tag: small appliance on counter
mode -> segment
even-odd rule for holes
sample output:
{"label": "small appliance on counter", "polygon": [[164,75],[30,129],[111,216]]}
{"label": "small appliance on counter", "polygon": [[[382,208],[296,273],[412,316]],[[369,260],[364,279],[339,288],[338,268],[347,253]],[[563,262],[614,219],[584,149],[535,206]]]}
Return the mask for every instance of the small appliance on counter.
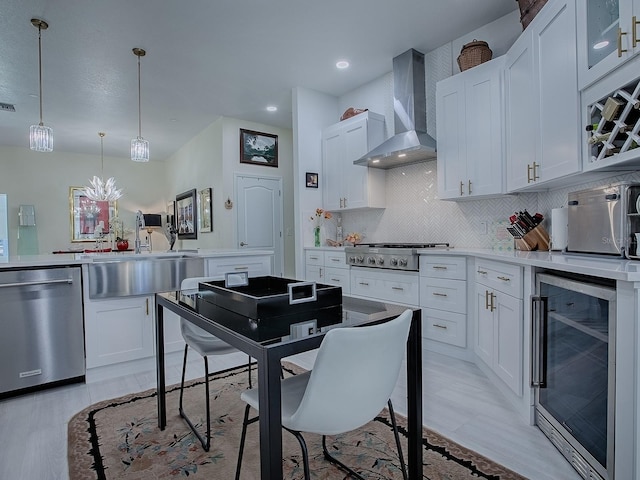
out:
{"label": "small appliance on counter", "polygon": [[623,182],[615,184],[568,193],[568,225],[567,252],[604,255],[640,259],[640,251],[635,233],[640,232],[640,185],[627,182]]}
{"label": "small appliance on counter", "polygon": [[568,208],[554,208],[551,213],[551,250],[556,251],[561,251],[565,250],[567,246],[568,226]]}

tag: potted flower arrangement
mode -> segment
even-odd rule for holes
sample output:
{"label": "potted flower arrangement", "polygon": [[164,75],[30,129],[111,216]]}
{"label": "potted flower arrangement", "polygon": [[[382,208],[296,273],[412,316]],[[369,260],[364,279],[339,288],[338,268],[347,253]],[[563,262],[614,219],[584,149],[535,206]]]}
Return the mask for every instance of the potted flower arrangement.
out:
{"label": "potted flower arrangement", "polygon": [[132,229],[126,229],[124,226],[124,222],[117,216],[110,219],[109,224],[110,232],[112,232],[115,237],[115,242],[117,250],[123,251],[128,250],[129,246],[128,239],[128,235],[132,233]]}
{"label": "potted flower arrangement", "polygon": [[331,212],[324,210],[321,208],[317,208],[314,215],[309,218],[314,224],[314,247],[321,247],[320,232],[320,228],[325,220],[333,218]]}
{"label": "potted flower arrangement", "polygon": [[344,240],[349,243],[353,244],[354,245],[359,244],[362,240],[363,236],[360,233],[356,232],[352,232],[347,235]]}

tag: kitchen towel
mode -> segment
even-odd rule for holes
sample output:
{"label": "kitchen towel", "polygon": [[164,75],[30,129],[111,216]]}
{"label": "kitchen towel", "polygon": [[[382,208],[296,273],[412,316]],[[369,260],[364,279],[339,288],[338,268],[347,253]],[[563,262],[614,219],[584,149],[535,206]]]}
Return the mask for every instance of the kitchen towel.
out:
{"label": "kitchen towel", "polygon": [[568,239],[568,209],[564,208],[552,209],[551,216],[551,250],[557,251],[559,250],[563,250],[567,247]]}

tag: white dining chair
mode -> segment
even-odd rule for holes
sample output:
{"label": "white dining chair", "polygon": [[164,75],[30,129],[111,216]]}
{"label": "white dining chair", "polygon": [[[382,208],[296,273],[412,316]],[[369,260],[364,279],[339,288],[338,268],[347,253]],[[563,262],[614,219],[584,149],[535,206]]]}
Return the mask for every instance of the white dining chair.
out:
{"label": "white dining chair", "polygon": [[[211,437],[210,401],[209,388],[209,378],[208,361],[207,357],[210,355],[223,355],[239,351],[238,350],[210,333],[182,318],[181,317],[180,322],[181,333],[185,342],[184,357],[180,390],[179,407],[180,416],[184,419],[201,443],[204,450],[209,452]],[[203,357],[205,370],[206,426],[206,438],[203,438],[185,412],[183,406],[183,398],[188,352],[190,347]],[[192,290],[197,289],[200,282],[207,282],[215,279],[208,277],[192,277],[184,279],[181,283],[181,290]],[[248,366],[249,384],[249,388],[252,388],[251,377],[251,357],[249,357]]]}
{"label": "white dining chair", "polygon": [[[326,459],[346,470],[357,479],[363,477],[328,453],[325,436],[342,434],[359,428],[375,418],[384,407],[388,405],[403,477],[407,480],[407,475],[394,413],[390,397],[395,387],[405,354],[407,341],[413,312],[407,309],[397,318],[384,323],[370,326],[336,328],[329,331],[320,345],[313,370],[281,380],[282,416],[282,426],[297,438],[302,451],[305,480],[309,478],[309,464],[306,444],[300,432],[321,434],[323,451]],[[235,480],[239,479],[247,427],[259,417],[249,418],[249,411],[251,407],[259,412],[258,388],[243,391],[240,398],[247,403],[243,425]]]}

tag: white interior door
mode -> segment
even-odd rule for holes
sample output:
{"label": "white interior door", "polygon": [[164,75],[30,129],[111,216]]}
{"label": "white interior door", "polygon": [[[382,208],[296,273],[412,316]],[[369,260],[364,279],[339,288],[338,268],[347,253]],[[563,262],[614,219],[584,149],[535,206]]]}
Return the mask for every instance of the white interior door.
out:
{"label": "white interior door", "polygon": [[236,175],[235,180],[237,223],[237,248],[254,250],[259,249],[274,250],[272,269],[272,274],[276,276],[283,276],[284,269],[283,252],[283,238],[282,234],[283,226],[282,178]]}

